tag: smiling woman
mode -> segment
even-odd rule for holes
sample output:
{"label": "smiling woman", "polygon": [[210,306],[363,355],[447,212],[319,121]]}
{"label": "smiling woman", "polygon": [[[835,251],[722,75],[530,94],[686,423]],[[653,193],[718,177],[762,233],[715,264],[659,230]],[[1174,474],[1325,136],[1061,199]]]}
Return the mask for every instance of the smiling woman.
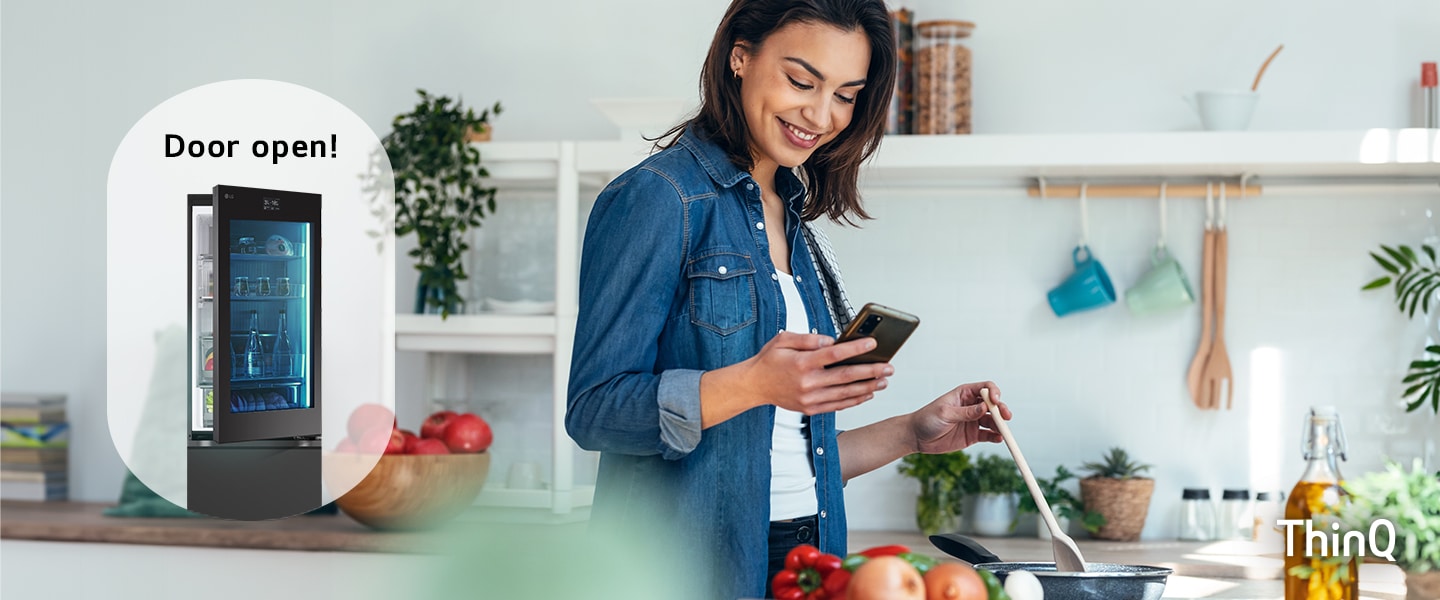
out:
{"label": "smiling woman", "polygon": [[815,219],[849,223],[866,218],[858,188],[859,165],[879,147],[896,75],[896,52],[884,0],[733,0],[718,29],[701,72],[702,104],[696,116],[660,137],[659,151],[612,181],[598,197],[586,228],[579,285],[580,303],[568,391],[567,431],[582,448],[601,451],[591,529],[622,538],[636,531],[657,532],[643,537],[696,584],[687,591],[706,598],[770,597],[767,584],[781,569],[787,552],[803,543],[842,557],[847,552],[843,483],[913,452],[944,453],[999,437],[979,398],[981,388],[1000,394],[991,382],[959,385],[918,411],[844,432],[836,430],[835,413],[872,399],[894,371],[888,363],[831,365],[874,349],[871,337],[837,343],[833,337],[852,317],[832,253]]}

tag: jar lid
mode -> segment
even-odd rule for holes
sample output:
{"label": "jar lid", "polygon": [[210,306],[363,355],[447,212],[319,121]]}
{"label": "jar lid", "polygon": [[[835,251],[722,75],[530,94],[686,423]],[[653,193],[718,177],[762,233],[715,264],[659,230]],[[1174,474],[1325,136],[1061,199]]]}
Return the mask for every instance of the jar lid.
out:
{"label": "jar lid", "polygon": [[1211,498],[1209,489],[1203,488],[1184,488],[1182,492],[1182,499],[1187,500],[1208,500]]}
{"label": "jar lid", "polygon": [[1280,494],[1275,492],[1259,492],[1256,496],[1256,501],[1269,501],[1273,500],[1278,499]]}
{"label": "jar lid", "polygon": [[1222,500],[1250,500],[1250,495],[1248,489],[1225,489],[1222,493]]}
{"label": "jar lid", "polygon": [[931,20],[918,23],[916,28],[920,35],[928,37],[968,37],[975,26],[973,22],[957,20]]}

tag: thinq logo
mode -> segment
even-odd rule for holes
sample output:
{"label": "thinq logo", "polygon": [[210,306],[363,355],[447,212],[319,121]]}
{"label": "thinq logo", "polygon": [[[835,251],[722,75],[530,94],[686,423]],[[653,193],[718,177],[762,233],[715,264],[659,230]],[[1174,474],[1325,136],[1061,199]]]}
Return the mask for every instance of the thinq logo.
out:
{"label": "thinq logo", "polygon": [[[1393,555],[1396,542],[1395,525],[1387,519],[1378,519],[1372,522],[1367,535],[1360,531],[1348,531],[1342,537],[1339,533],[1340,524],[1334,521],[1330,525],[1332,533],[1314,529],[1312,520],[1283,519],[1276,522],[1285,528],[1286,546],[1286,556],[1295,556],[1293,529],[1304,525],[1306,546],[1311,549],[1318,547],[1318,553],[1312,553],[1313,556],[1327,557],[1332,556],[1350,557],[1352,545],[1358,549],[1358,557],[1364,557],[1368,546],[1371,555],[1393,562],[1397,559]],[[1389,546],[1383,549],[1378,548],[1377,532],[1382,529],[1386,530]],[[1333,554],[1326,550],[1334,550]]]}

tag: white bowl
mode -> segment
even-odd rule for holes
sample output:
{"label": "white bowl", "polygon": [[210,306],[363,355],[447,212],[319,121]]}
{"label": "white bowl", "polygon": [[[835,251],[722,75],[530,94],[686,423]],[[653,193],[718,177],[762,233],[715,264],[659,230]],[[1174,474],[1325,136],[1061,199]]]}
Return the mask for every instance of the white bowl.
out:
{"label": "white bowl", "polygon": [[589,102],[621,130],[621,139],[638,139],[642,136],[653,137],[663,133],[676,125],[699,105],[695,99],[655,97],[657,98],[592,98]]}

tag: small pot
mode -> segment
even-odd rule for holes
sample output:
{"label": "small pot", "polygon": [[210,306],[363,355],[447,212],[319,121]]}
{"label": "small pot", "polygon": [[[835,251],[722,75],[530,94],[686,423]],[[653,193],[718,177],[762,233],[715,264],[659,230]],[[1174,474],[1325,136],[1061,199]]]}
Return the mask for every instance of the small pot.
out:
{"label": "small pot", "polygon": [[1099,539],[1122,541],[1138,541],[1145,523],[1155,482],[1148,478],[1115,479],[1110,478],[1091,477],[1079,480],[1085,511],[1101,513],[1107,521],[1093,537]]}
{"label": "small pot", "polygon": [[1429,571],[1424,573],[1407,572],[1406,577],[1407,594],[1405,600],[1440,600],[1440,571]]}
{"label": "small pot", "polygon": [[1018,495],[1013,493],[995,494],[989,493],[975,495],[973,524],[975,533],[982,536],[999,537],[1011,535],[1018,511]]}

